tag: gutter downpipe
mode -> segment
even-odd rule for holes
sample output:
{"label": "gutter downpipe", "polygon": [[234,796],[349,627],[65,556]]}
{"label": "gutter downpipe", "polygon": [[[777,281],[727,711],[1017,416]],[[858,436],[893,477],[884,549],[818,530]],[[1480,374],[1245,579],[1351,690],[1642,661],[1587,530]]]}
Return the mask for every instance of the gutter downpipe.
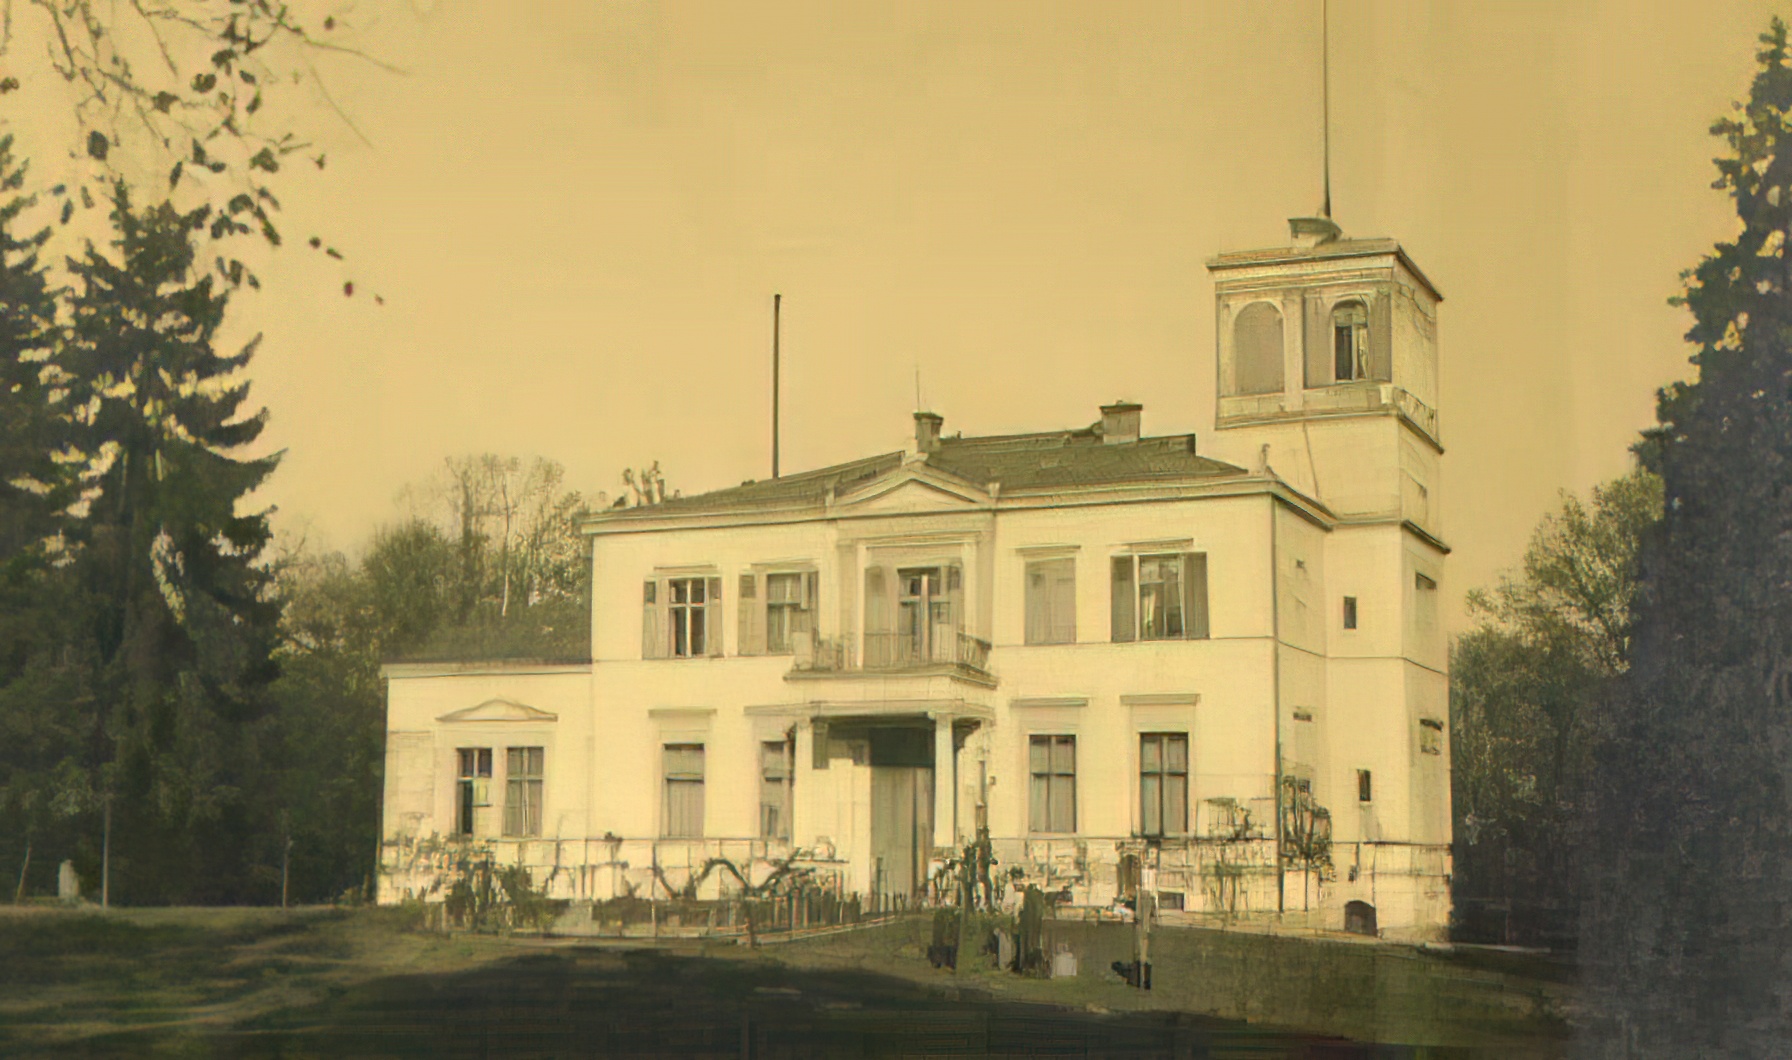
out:
{"label": "gutter downpipe", "polygon": [[1274,770],[1275,846],[1278,918],[1285,912],[1285,880],[1282,790],[1282,704],[1280,674],[1280,652],[1281,644],[1279,624],[1280,601],[1279,590],[1278,510],[1276,497],[1272,491],[1268,497],[1269,503],[1272,580],[1272,687],[1275,753]]}

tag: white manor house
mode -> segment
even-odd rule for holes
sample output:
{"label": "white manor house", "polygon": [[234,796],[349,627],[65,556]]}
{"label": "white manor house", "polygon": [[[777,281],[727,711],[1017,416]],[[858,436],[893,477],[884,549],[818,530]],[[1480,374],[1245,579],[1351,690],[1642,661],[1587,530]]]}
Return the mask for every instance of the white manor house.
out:
{"label": "white manor house", "polygon": [[[1447,550],[1438,527],[1437,292],[1395,241],[1345,239],[1328,218],[1297,218],[1290,247],[1221,254],[1210,262],[1217,300],[1217,411],[1212,437],[1144,435],[1140,405],[1116,402],[1092,426],[1011,436],[945,435],[940,416],[920,411],[908,451],[593,516],[590,662],[578,664],[391,664],[380,899],[440,898],[443,867],[468,843],[530,868],[535,884],[575,902],[666,893],[721,856],[758,878],[787,862],[814,870],[844,893],[923,901],[934,872],[985,825],[1004,882],[1037,884],[1075,906],[1106,907],[1148,878],[1166,918],[1242,918],[1410,938],[1442,937],[1450,917],[1450,744],[1439,584]],[[704,877],[702,895],[721,896],[739,883],[720,873]]]}

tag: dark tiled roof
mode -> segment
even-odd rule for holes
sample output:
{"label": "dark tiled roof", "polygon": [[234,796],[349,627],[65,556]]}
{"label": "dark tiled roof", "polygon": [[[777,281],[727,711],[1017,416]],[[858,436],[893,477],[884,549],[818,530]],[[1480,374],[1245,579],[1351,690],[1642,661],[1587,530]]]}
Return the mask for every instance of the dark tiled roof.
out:
{"label": "dark tiled roof", "polygon": [[929,456],[928,465],[978,484],[999,482],[1004,491],[1077,487],[1237,474],[1240,468],[1195,454],[1192,435],[1152,437],[1129,443],[1105,444],[1097,431],[1085,430],[1001,437],[943,439],[940,448]]}
{"label": "dark tiled roof", "polygon": [[[1096,427],[1065,431],[986,437],[945,437],[926,460],[928,466],[979,485],[999,482],[1004,492],[1159,481],[1178,481],[1242,474],[1242,468],[1195,454],[1193,435],[1150,437],[1127,443],[1105,444]],[[843,464],[648,505],[609,510],[598,517],[604,521],[663,517],[756,507],[797,507],[823,504],[829,495],[868,483],[902,466],[903,453],[888,453]]]}
{"label": "dark tiled roof", "polygon": [[834,490],[869,481],[900,466],[904,455],[898,452],[884,454],[847,463],[761,481],[756,481],[686,497],[671,498],[655,504],[609,509],[599,517],[606,519],[645,518],[754,506],[783,507],[819,504]]}

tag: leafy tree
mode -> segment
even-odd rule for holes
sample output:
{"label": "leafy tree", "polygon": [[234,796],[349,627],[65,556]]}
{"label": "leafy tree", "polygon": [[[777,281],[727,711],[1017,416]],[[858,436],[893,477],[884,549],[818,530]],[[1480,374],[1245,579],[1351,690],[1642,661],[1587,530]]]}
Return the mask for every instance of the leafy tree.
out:
{"label": "leafy tree", "polygon": [[1652,472],[1640,470],[1594,489],[1590,506],[1565,493],[1558,512],[1545,517],[1535,531],[1518,570],[1503,575],[1492,591],[1472,591],[1467,602],[1479,625],[1452,645],[1453,782],[1456,846],[1454,889],[1458,936],[1483,941],[1570,944],[1578,911],[1571,848],[1562,838],[1573,822],[1572,804],[1589,770],[1586,717],[1609,682],[1629,666],[1629,604],[1634,592],[1636,554],[1642,534],[1660,517],[1662,483]]}
{"label": "leafy tree", "polygon": [[1792,1036],[1792,653],[1792,306],[1786,246],[1792,214],[1792,77],[1785,25],[1776,18],[1764,36],[1748,102],[1712,127],[1728,146],[1716,184],[1733,198],[1741,224],[1735,240],[1719,243],[1685,279],[1697,380],[1665,389],[1640,453],[1664,481],[1664,517],[1643,548],[1630,671],[1599,713],[1583,961],[1591,1002],[1608,1022],[1592,1025],[1587,1052],[1611,1055],[1772,1055]]}
{"label": "leafy tree", "polygon": [[252,827],[263,791],[252,723],[269,712],[278,612],[260,556],[270,537],[266,513],[243,513],[243,499],[273,471],[279,457],[239,458],[230,454],[258,438],[266,413],[242,414],[249,387],[240,378],[255,345],[226,357],[212,347],[228,301],[209,275],[198,278],[193,240],[206,212],[181,213],[168,204],[136,209],[122,184],[113,191],[114,255],[93,248],[68,264],[75,281],[65,365],[78,406],[87,450],[94,459],[88,513],[73,531],[80,587],[89,603],[87,634],[96,661],[94,710],[86,720],[93,797],[114,799],[114,865],[132,867],[125,893],[135,900],[242,900],[251,866],[268,864],[248,841],[268,836]]}
{"label": "leafy tree", "polygon": [[326,109],[359,138],[360,132],[330,94],[317,66],[321,59],[344,55],[398,73],[355,46],[349,5],[327,0],[167,0],[122,4],[99,0],[5,0],[0,25],[0,52],[10,73],[0,84],[12,105],[33,108],[35,129],[56,128],[83,165],[74,186],[56,185],[65,225],[77,209],[105,202],[116,180],[157,186],[188,210],[208,206],[206,234],[218,252],[203,268],[214,268],[222,283],[260,285],[236,244],[238,237],[280,246],[279,195],[294,171],[322,171],[328,158],[307,133],[305,96],[320,96]]}
{"label": "leafy tree", "polygon": [[271,743],[279,750],[278,802],[293,841],[291,892],[300,901],[330,900],[370,879],[378,837],[385,729],[384,662],[412,659],[582,658],[589,652],[588,575],[579,523],[586,508],[581,494],[563,489],[564,471],[552,462],[485,455],[448,460],[438,478],[406,492],[414,507],[427,510],[378,529],[360,559],[289,545],[275,566],[283,619]]}
{"label": "leafy tree", "polygon": [[395,547],[414,553],[450,548],[454,555],[453,563],[427,572],[414,569],[409,577],[428,576],[436,589],[425,595],[416,584],[408,588],[418,608],[436,609],[446,599],[452,615],[432,621],[433,637],[394,645],[402,654],[435,658],[582,657],[588,651],[589,617],[587,553],[579,525],[591,508],[582,494],[565,489],[562,466],[539,457],[527,463],[517,458],[486,454],[448,459],[438,477],[405,492],[414,509],[419,510],[405,526],[382,531],[385,548],[377,547],[369,556],[387,563],[405,558]]}

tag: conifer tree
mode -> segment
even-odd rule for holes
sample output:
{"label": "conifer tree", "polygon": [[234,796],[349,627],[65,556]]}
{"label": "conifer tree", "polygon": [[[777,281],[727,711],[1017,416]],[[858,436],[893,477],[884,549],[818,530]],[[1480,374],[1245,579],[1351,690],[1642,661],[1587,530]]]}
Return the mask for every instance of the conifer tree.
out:
{"label": "conifer tree", "polygon": [[37,255],[48,236],[48,228],[24,235],[24,213],[35,204],[35,197],[22,193],[27,166],[12,157],[13,139],[9,134],[0,141],[0,247],[0,563],[12,562],[53,533],[56,516],[72,499],[70,466],[55,459],[69,443],[65,410],[57,400],[56,373],[52,360],[57,342],[57,296]]}
{"label": "conifer tree", "polygon": [[1792,1038],[1792,278],[1786,245],[1792,224],[1792,78],[1785,25],[1776,18],[1765,36],[1748,102],[1711,130],[1728,145],[1715,186],[1732,196],[1742,225],[1735,240],[1719,244],[1685,279],[1698,379],[1663,391],[1656,426],[1638,448],[1645,464],[1664,479],[1665,514],[1643,545],[1628,676],[1600,708],[1589,848],[1589,899],[1583,921],[1582,964],[1597,1020],[1588,1024],[1588,1055],[1677,1056],[1777,1055]]}
{"label": "conifer tree", "polygon": [[90,509],[78,532],[80,581],[90,604],[88,629],[97,665],[89,763],[102,797],[112,800],[113,869],[119,895],[133,901],[242,901],[251,865],[269,863],[248,841],[275,842],[257,800],[266,786],[256,774],[255,721],[268,712],[279,613],[260,556],[270,537],[267,514],[244,512],[245,497],[273,471],[279,457],[242,458],[232,454],[259,437],[266,411],[242,416],[249,385],[240,379],[255,344],[227,357],[213,348],[229,297],[195,266],[194,237],[206,220],[205,210],[182,214],[167,204],[137,209],[121,184],[112,196],[113,254],[91,247],[68,267],[75,281],[67,358],[94,467]]}
{"label": "conifer tree", "polygon": [[74,462],[62,459],[72,440],[56,359],[60,345],[58,298],[38,257],[48,231],[25,234],[25,218],[35,199],[23,191],[27,165],[13,157],[11,136],[0,137],[0,821],[0,857],[21,869],[5,893],[14,896],[28,883],[34,849],[39,876],[69,850],[67,844],[44,848],[54,818],[66,819],[80,810],[76,733],[65,705],[80,699],[84,673],[76,658],[61,650],[69,641],[64,580],[53,564],[53,547],[77,484]]}

